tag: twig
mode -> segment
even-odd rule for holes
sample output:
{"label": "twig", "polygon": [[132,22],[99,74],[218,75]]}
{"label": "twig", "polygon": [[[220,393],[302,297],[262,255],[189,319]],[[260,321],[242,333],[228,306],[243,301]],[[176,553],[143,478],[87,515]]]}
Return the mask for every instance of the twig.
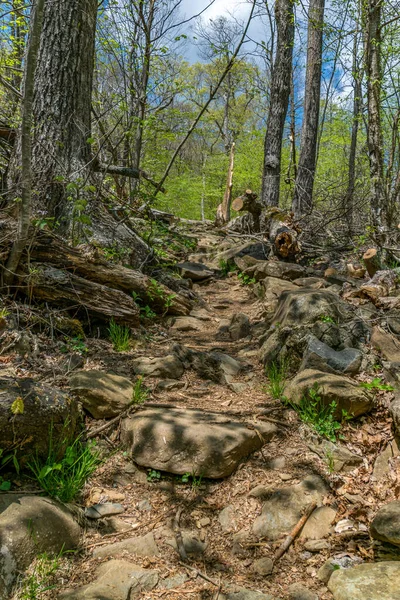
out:
{"label": "twig", "polygon": [[108,429],[114,424],[127,415],[130,411],[135,410],[135,411],[138,409],[133,409],[132,405],[119,414],[117,417],[115,417],[109,421],[98,428],[92,431],[87,434],[86,438],[89,439],[94,437],[100,433]]}
{"label": "twig", "polygon": [[188,557],[185,549],[181,531],[179,525],[180,518],[183,511],[183,507],[179,507],[176,513],[173,524],[173,529],[175,536],[178,551],[182,561],[186,562],[188,559]]}
{"label": "twig", "polygon": [[192,567],[186,563],[182,563],[180,562],[179,564],[187,569],[189,569],[195,573],[197,577],[198,576],[202,578],[206,581],[212,584],[219,589],[220,585],[220,584],[216,582],[200,571],[196,568]]}
{"label": "twig", "polygon": [[270,422],[287,428],[291,427],[291,424],[288,424],[280,420],[275,419],[273,418],[267,417],[263,415],[258,415],[257,419],[264,421]]}
{"label": "twig", "polygon": [[317,502],[313,502],[307,506],[303,515],[287,537],[275,553],[274,558],[274,563],[280,559],[285,553],[289,548],[302,529],[305,524],[310,516],[317,506]]}

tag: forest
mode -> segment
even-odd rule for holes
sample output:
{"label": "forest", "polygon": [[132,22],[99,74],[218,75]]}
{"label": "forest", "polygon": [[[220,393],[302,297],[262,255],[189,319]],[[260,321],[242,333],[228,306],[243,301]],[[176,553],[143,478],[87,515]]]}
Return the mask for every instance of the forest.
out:
{"label": "forest", "polygon": [[400,600],[400,4],[395,0],[89,0],[2,0],[0,12],[0,600]]}

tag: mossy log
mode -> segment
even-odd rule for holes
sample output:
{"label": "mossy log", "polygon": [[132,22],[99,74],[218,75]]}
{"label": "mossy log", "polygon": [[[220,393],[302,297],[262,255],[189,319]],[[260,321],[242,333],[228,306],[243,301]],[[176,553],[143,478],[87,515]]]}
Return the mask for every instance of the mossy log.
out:
{"label": "mossy log", "polygon": [[[165,310],[165,299],[172,294],[172,290],[158,282],[156,291],[150,278],[138,271],[108,262],[98,255],[98,252],[85,253],[82,249],[69,247],[58,237],[41,232],[35,240],[29,252],[30,260],[36,262],[45,263],[75,274],[84,279],[106,286],[111,289],[123,292],[132,298],[132,291],[141,299],[144,305],[149,305],[155,312],[163,314]],[[167,313],[175,316],[187,315],[192,308],[192,302],[182,295],[174,293],[172,304],[168,308]]]}

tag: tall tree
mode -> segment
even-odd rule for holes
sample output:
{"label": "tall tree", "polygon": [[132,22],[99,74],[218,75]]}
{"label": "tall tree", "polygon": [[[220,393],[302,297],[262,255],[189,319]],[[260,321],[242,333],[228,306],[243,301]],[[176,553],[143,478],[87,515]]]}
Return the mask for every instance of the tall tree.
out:
{"label": "tall tree", "polygon": [[275,7],[275,14],[277,33],[277,43],[276,54],[272,73],[270,99],[265,140],[264,161],[261,200],[265,206],[278,206],[279,202],[281,159],[282,141],[290,94],[292,71],[292,62],[294,38],[294,0],[277,0]]}
{"label": "tall tree", "polygon": [[307,59],[303,119],[299,160],[292,209],[297,219],[310,212],[312,208],[312,197],[316,167],[320,102],[322,63],[322,53],[323,31],[325,0],[310,0],[308,16]]}

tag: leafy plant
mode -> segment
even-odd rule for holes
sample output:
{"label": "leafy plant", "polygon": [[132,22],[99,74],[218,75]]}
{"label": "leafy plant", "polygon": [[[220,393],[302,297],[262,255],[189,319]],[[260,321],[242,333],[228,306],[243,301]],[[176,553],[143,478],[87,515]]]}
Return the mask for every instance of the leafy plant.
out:
{"label": "leafy plant", "polygon": [[60,348],[60,351],[64,353],[73,352],[81,354],[84,354],[88,352],[88,347],[80,337],[76,337],[70,338],[64,337],[66,344]]}
{"label": "leafy plant", "polygon": [[248,285],[256,283],[256,282],[255,278],[243,273],[239,273],[238,275],[238,279],[240,280],[243,285]]}
{"label": "leafy plant", "polygon": [[327,315],[320,315],[319,320],[322,322],[327,323],[331,323],[335,324],[335,320],[331,316]]}
{"label": "leafy plant", "polygon": [[87,480],[93,473],[101,462],[99,452],[95,450],[95,443],[84,444],[79,437],[67,446],[63,452],[61,443],[55,447],[52,441],[52,434],[50,431],[50,438],[49,451],[47,457],[44,461],[36,457],[28,466],[41,487],[50,496],[58,499],[63,502],[71,502],[79,493]]}
{"label": "leafy plant", "polygon": [[[336,420],[334,416],[337,408],[337,404],[334,400],[328,405],[324,404],[320,395],[319,385],[315,384],[301,400],[299,404],[295,404],[289,401],[288,403],[298,414],[301,420],[313,427],[318,434],[325,437],[331,441],[335,442],[337,438],[337,434],[341,427],[341,423]],[[347,420],[350,416],[345,414],[343,418]]]}
{"label": "leafy plant", "polygon": [[282,399],[286,380],[288,367],[287,360],[282,359],[277,362],[273,362],[266,367],[266,372],[269,382],[265,389],[274,399]]}
{"label": "leafy plant", "polygon": [[126,326],[119,325],[112,319],[110,322],[110,326],[108,330],[113,347],[116,352],[123,352],[129,350],[130,344],[130,329]]}
{"label": "leafy plant", "polygon": [[144,386],[143,381],[143,376],[138,376],[133,389],[132,398],[132,405],[140,405],[144,403],[148,398],[148,389]]}
{"label": "leafy plant", "polygon": [[183,475],[182,475],[181,479],[182,483],[190,483],[191,479],[191,483],[192,489],[196,489],[200,487],[201,483],[202,483],[203,475],[196,476],[194,473],[190,473],[188,472]]}
{"label": "leafy plant", "polygon": [[155,279],[151,279],[147,290],[147,294],[150,300],[154,301],[155,300],[160,300],[163,306],[164,310],[164,315],[168,309],[173,305],[173,301],[177,294],[167,294],[166,292]]}
{"label": "leafy plant", "polygon": [[219,263],[219,268],[221,271],[223,276],[227,276],[230,272],[235,272],[237,269],[236,265],[229,264],[226,260],[220,258]]}
{"label": "leafy plant", "polygon": [[150,469],[148,470],[147,481],[151,482],[155,482],[160,480],[161,479],[161,475],[160,471],[154,470],[155,469]]}
{"label": "leafy plant", "polygon": [[51,557],[46,553],[41,554],[36,558],[32,572],[23,580],[18,597],[22,600],[39,600],[43,597],[42,594],[54,588],[56,586],[51,584],[52,579],[60,564],[60,559],[62,552],[60,552],[57,556]]}
{"label": "leafy plant", "polygon": [[368,390],[387,391],[393,391],[393,386],[386,384],[382,382],[381,378],[377,377],[376,377],[370,382],[363,382],[358,385],[363,388]]}
{"label": "leafy plant", "polygon": [[335,469],[334,458],[333,452],[331,450],[327,449],[325,453],[325,457],[327,466],[329,473],[333,473]]}
{"label": "leafy plant", "polygon": [[2,307],[4,308],[0,309],[0,320],[4,320],[10,313],[9,312],[6,308]]}

